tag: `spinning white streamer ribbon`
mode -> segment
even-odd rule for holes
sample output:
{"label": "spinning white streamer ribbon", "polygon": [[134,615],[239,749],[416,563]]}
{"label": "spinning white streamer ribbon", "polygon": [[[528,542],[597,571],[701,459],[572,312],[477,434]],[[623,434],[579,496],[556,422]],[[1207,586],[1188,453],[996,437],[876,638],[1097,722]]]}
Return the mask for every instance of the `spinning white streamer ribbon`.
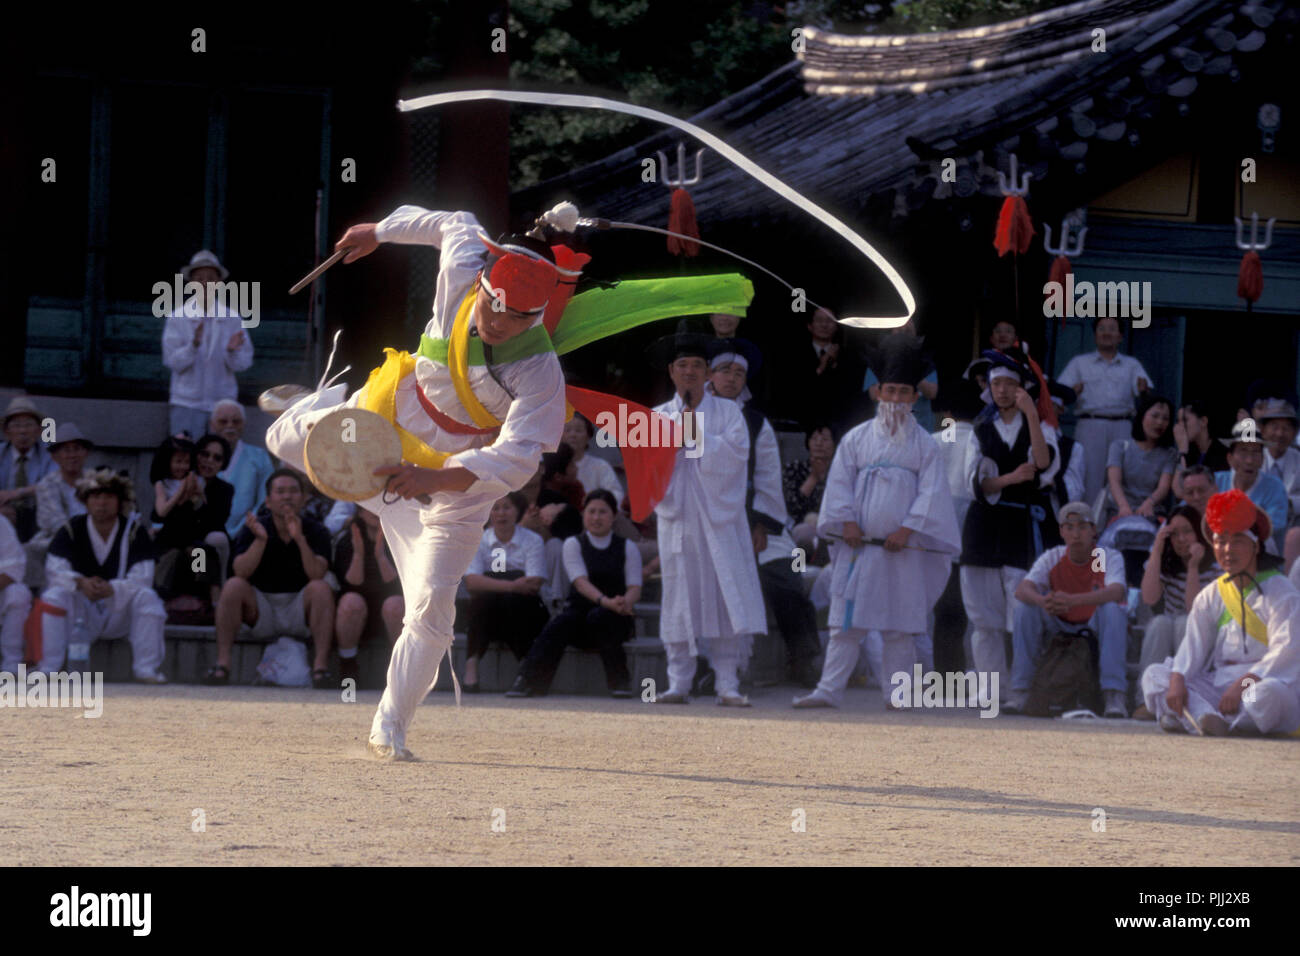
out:
{"label": "spinning white streamer ribbon", "polygon": [[810,214],[848,242],[865,256],[887,277],[907,308],[906,315],[881,317],[843,316],[838,319],[840,323],[854,327],[883,329],[901,327],[916,313],[915,300],[903,278],[884,257],[862,237],[838,219],[704,129],[660,111],[599,97],[558,93],[540,93],[506,90],[469,90],[434,94],[397,102],[399,111],[406,112],[454,103],[492,100],[550,106],[609,110],[639,117],[675,127],[698,139],[779,195]]}

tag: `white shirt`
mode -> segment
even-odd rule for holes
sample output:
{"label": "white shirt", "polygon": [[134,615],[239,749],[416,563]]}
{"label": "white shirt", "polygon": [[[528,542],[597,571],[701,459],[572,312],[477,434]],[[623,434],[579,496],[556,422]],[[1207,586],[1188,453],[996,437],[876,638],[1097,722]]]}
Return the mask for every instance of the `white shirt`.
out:
{"label": "white shirt", "polygon": [[[399,381],[395,399],[397,423],[434,448],[452,454],[449,465],[467,468],[478,478],[464,494],[473,497],[488,493],[500,495],[523,487],[535,472],[542,453],[556,450],[563,429],[565,408],[565,384],[557,356],[550,351],[494,367],[498,375],[515,394],[514,399],[496,383],[486,366],[468,366],[468,380],[478,401],[503,424],[497,435],[461,435],[448,433],[434,423],[418,400],[417,387],[441,413],[465,425],[475,425],[457,397],[448,367],[417,356],[414,374]],[[482,229],[472,213],[431,211],[410,205],[400,207],[378,224],[374,233],[380,242],[435,245],[441,252],[432,316],[424,331],[429,338],[449,339],[458,309],[468,294],[477,288],[476,278],[485,261],[486,250],[480,239]],[[540,315],[531,325],[542,323]]]}
{"label": "white shirt", "polygon": [[546,578],[544,550],[544,542],[540,535],[526,528],[516,526],[510,541],[504,543],[499,540],[494,529],[490,527],[485,531],[478,548],[467,570],[466,574],[480,574],[521,569],[526,577]]}
{"label": "white shirt", "polygon": [[[587,569],[582,555],[580,536],[585,536],[591,546],[603,551],[610,546],[613,535],[594,536],[585,530],[579,534],[569,537],[563,543],[562,558],[566,574],[571,582],[588,575]],[[632,541],[624,539],[624,574],[626,588],[642,585],[642,564],[640,551]]]}
{"label": "white shirt", "polygon": [[[208,311],[207,326],[197,348],[193,343],[194,334],[203,318],[184,315],[183,309],[179,309],[166,319],[162,343],[162,363],[171,370],[170,404],[208,411],[221,399],[237,399],[236,373],[248,369],[254,360],[250,329],[244,329],[240,315],[229,313],[221,302],[216,302]],[[227,345],[233,335],[242,330],[244,334],[241,344],[235,350],[228,350]]]}
{"label": "white shirt", "polygon": [[1139,392],[1137,381],[1143,378],[1150,386],[1151,378],[1137,359],[1130,356],[1117,353],[1113,360],[1106,360],[1097,351],[1076,356],[1071,359],[1059,377],[1059,382],[1072,388],[1085,387],[1079,394],[1075,409],[1076,414],[1131,415],[1135,413],[1135,399]]}
{"label": "white shirt", "polygon": [[577,476],[586,493],[599,489],[609,490],[614,496],[620,506],[624,497],[624,491],[613,467],[603,459],[594,456],[587,451],[580,460],[576,462]]}

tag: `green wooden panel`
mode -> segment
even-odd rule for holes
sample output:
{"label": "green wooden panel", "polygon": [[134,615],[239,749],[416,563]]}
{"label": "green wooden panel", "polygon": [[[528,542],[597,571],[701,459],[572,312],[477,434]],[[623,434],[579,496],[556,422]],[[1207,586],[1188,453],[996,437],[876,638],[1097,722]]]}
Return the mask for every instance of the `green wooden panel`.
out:
{"label": "green wooden panel", "polygon": [[38,385],[55,386],[66,388],[83,384],[83,377],[80,349],[58,349],[30,347],[26,350],[24,378],[26,386]]}
{"label": "green wooden panel", "polygon": [[39,344],[52,345],[62,342],[79,343],[82,335],[82,313],[80,309],[29,306],[27,317],[27,340],[29,344]]}

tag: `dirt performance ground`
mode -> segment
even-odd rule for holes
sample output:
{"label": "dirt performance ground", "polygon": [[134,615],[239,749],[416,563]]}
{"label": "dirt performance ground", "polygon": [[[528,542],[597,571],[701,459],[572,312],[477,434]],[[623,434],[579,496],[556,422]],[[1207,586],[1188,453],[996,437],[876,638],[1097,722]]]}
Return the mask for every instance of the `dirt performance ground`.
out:
{"label": "dirt performance ground", "polygon": [[378,763],[365,756],[364,743],[378,694],[364,691],[353,704],[326,691],[106,685],[103,717],[84,720],[79,710],[0,709],[4,772],[0,780],[0,849],[11,865],[664,864],[1295,865],[1300,859],[1300,739],[1198,739],[1161,733],[1153,724],[1130,721],[1063,722],[1020,717],[979,718],[975,710],[886,713],[875,690],[851,690],[842,710],[793,711],[788,688],[766,688],[750,710],[720,708],[708,697],[680,706],[576,697],[524,700],[470,695],[458,711],[449,694],[434,694],[420,710],[407,741],[418,763]]}

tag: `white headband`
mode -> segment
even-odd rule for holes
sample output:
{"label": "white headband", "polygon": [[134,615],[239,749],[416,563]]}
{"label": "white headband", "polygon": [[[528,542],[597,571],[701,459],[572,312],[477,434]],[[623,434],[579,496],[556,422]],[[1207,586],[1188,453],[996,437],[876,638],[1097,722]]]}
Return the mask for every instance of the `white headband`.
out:
{"label": "white headband", "polygon": [[1015,378],[1018,382],[1021,381],[1021,376],[1015,371],[1005,366],[994,366],[989,370],[988,379],[990,383],[998,378],[1008,377]]}
{"label": "white headband", "polygon": [[716,370],[720,365],[727,364],[738,364],[748,372],[749,366],[747,360],[743,355],[733,352],[727,352],[716,355],[710,365],[710,371]]}

